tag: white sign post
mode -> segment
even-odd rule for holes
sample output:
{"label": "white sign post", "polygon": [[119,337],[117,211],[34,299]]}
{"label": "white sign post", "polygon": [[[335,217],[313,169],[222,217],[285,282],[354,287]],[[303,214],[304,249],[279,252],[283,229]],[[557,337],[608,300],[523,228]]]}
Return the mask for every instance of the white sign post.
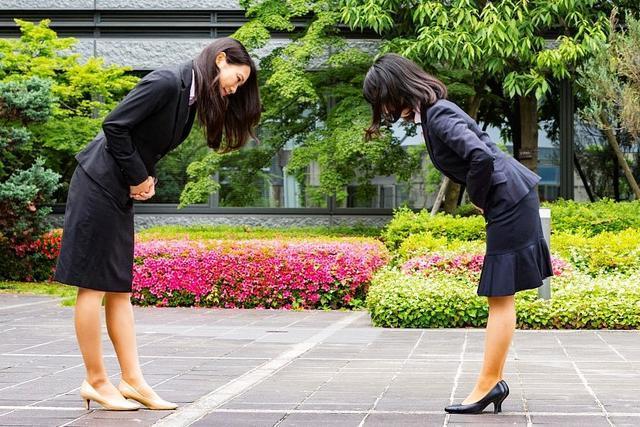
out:
{"label": "white sign post", "polygon": [[[544,237],[546,241],[549,248],[551,247],[550,242],[551,216],[551,209],[547,208],[540,208],[539,211]],[[544,279],[542,286],[538,288],[538,297],[547,300],[551,299],[551,286],[550,284],[551,278],[546,278],[548,279]]]}

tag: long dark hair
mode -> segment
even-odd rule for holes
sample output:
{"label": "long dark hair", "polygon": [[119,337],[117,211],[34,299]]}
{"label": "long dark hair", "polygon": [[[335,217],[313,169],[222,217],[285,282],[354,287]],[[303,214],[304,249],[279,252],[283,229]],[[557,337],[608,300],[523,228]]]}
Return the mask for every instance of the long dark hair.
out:
{"label": "long dark hair", "polygon": [[[256,66],[243,45],[237,40],[230,38],[220,38],[208,45],[194,60],[194,66],[196,81],[197,112],[198,120],[205,132],[208,146],[222,153],[231,151],[241,148],[250,138],[257,139],[254,130],[259,121],[261,113],[261,106],[257,78]],[[225,52],[227,64],[246,65],[250,67],[250,74],[246,82],[231,96],[223,97],[220,92],[219,81],[219,71],[215,59],[220,52]],[[222,141],[223,134],[225,138],[224,145]]]}
{"label": "long dark hair", "polygon": [[373,113],[371,126],[365,130],[365,138],[369,140],[380,134],[381,121],[394,122],[399,119],[402,111],[407,108],[414,109],[415,107],[430,106],[438,100],[447,97],[447,90],[445,85],[439,80],[426,72],[419,66],[412,61],[397,54],[389,53],[377,58],[366,74],[363,87],[363,94],[365,98],[372,106]]}

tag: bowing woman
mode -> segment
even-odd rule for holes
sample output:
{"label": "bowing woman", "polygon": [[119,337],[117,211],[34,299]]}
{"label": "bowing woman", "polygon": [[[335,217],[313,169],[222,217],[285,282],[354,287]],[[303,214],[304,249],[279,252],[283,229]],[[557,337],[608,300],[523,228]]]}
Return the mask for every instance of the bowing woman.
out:
{"label": "bowing woman", "polygon": [[[75,328],[87,375],[79,390],[88,410],[92,400],[111,410],[136,410],[140,405],[127,399],[134,400],[150,409],[176,409],[176,404],[164,400],[146,383],[139,364],[132,306],[130,302],[134,248],[134,200],[148,200],[155,195],[156,176],[155,165],[165,155],[180,144],[189,134],[196,116],[204,131],[208,145],[219,152],[238,150],[252,137],[259,120],[261,109],[255,65],[242,44],[232,38],[221,38],[208,45],[196,58],[175,66],[158,69],[145,76],[103,121],[102,130],[92,142],[76,156],[78,164],[71,179],[66,206],[62,244],[54,280],[78,287],[75,315]],[[117,387],[110,382],[102,357],[100,312],[103,299],[109,338],[113,344],[121,370],[121,378]]]}
{"label": "bowing woman", "polygon": [[514,297],[516,292],[541,286],[543,279],[552,275],[550,255],[543,235],[539,212],[539,201],[536,186],[540,177],[500,150],[469,116],[456,104],[447,100],[447,90],[444,84],[404,57],[394,54],[386,54],[376,60],[365,77],[363,92],[373,111],[372,124],[367,130],[366,139],[378,134],[381,121],[394,122],[400,119],[413,120],[421,126],[432,164],[444,175],[457,183],[465,185],[472,203],[482,211],[486,224],[486,252],[477,294],[488,298],[489,314],[485,338],[485,348],[482,369],[473,389],[463,402],[445,407],[448,413],[479,413],[492,403],[496,413],[501,411],[501,404],[510,392],[503,376],[503,370],[516,325],[516,317]]}

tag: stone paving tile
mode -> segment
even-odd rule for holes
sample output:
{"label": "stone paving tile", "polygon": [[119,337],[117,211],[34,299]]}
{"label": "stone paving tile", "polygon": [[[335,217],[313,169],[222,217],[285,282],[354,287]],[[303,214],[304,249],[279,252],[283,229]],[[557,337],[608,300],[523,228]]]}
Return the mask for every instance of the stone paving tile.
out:
{"label": "stone paving tile", "polygon": [[[443,406],[463,399],[472,388],[482,362],[484,331],[472,329],[409,330],[372,328],[367,314],[355,312],[176,309],[135,308],[140,357],[146,377],[162,396],[187,408],[196,401],[204,407],[194,425],[248,426],[326,425],[331,426],[389,426],[434,425],[441,426],[544,425],[591,427],[601,425],[640,426],[640,331],[517,331],[504,375],[510,386],[511,395],[503,404],[503,414],[493,415],[491,404],[482,416],[445,415]],[[156,411],[114,412],[98,410],[84,411],[77,390],[85,374],[73,332],[73,310],[47,297],[0,294],[0,425],[51,425],[108,426],[151,425],[167,416],[180,418],[184,411]],[[113,381],[117,383],[119,373],[113,347],[104,333],[105,362]]]}
{"label": "stone paving tile", "polygon": [[272,427],[285,417],[286,413],[273,412],[269,413],[237,412],[217,412],[210,414],[193,424],[194,426],[205,427],[215,426],[236,427],[244,427],[248,426],[257,427]]}
{"label": "stone paving tile", "polygon": [[294,414],[289,414],[277,425],[280,427],[297,427],[318,426],[350,426],[357,427],[364,418],[365,414],[324,414],[302,413],[292,413]]}
{"label": "stone paving tile", "polygon": [[445,418],[444,414],[425,415],[419,414],[374,414],[369,415],[364,422],[364,426],[371,427],[414,426],[442,426]]}
{"label": "stone paving tile", "polygon": [[611,425],[604,416],[575,416],[553,415],[534,415],[531,416],[533,425],[548,425],[572,427],[603,427]]}

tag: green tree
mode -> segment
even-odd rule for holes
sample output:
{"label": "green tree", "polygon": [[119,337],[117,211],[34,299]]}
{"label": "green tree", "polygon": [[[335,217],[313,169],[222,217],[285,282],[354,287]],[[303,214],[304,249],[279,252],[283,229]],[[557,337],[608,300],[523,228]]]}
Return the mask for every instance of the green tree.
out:
{"label": "green tree", "polygon": [[[44,161],[38,158],[33,165],[24,159],[29,157],[33,147],[31,134],[26,127],[31,124],[48,120],[51,115],[55,99],[52,93],[50,80],[42,77],[24,77],[0,83],[0,272],[0,279],[10,279],[15,280],[35,275],[41,270],[31,261],[29,250],[31,244],[40,238],[48,226],[46,217],[51,211],[50,206],[53,201],[53,194],[58,186],[59,175],[44,167]],[[47,279],[51,269],[47,268],[44,276],[39,279]]]}
{"label": "green tree", "polygon": [[578,83],[582,90],[584,106],[580,111],[583,118],[589,123],[601,130],[616,158],[616,168],[621,168],[636,199],[640,199],[640,189],[624,151],[639,153],[640,146],[640,20],[634,18],[631,14],[627,14],[625,22],[626,30],[616,25],[616,11],[612,15],[612,28],[618,28],[618,31],[612,31],[607,42],[601,43],[593,58],[581,67]]}
{"label": "green tree", "polygon": [[[395,51],[407,56],[438,76],[448,76],[451,70],[464,70],[463,79],[459,83],[469,87],[469,95],[462,101],[469,115],[476,119],[482,102],[495,95],[517,98],[520,118],[520,135],[513,140],[520,143],[516,154],[521,162],[534,171],[537,167],[538,102],[549,92],[550,80],[570,78],[576,66],[593,52],[599,43],[606,38],[608,23],[600,2],[593,0],[533,0],[505,0],[497,2],[464,0],[441,1],[437,0],[343,0],[342,19],[353,28],[372,29],[383,37],[382,51]],[[544,38],[550,31],[558,34],[552,42]],[[448,194],[447,200],[457,200],[456,190]]]}
{"label": "green tree", "polygon": [[[295,147],[288,165],[288,172],[296,176],[303,189],[304,197],[320,206],[327,196],[334,196],[339,204],[347,198],[346,186],[353,181],[359,182],[362,195],[371,194],[372,188],[369,182],[372,176],[397,174],[400,179],[406,179],[417,170],[424,149],[404,150],[399,141],[388,132],[380,139],[364,145],[362,135],[370,117],[370,111],[361,94],[363,77],[372,60],[371,54],[352,47],[340,35],[339,2],[327,0],[250,1],[246,0],[241,2],[251,20],[233,35],[252,50],[264,47],[270,39],[270,31],[290,32],[292,42],[276,49],[260,60],[260,83],[264,109],[260,135],[260,144],[232,155],[220,156],[213,152],[190,167],[191,179],[180,200],[185,204],[203,200],[210,190],[218,187],[210,179],[217,170],[232,169],[235,173],[228,183],[238,189],[227,193],[238,195],[254,181],[257,172],[268,166],[274,156],[288,143]],[[318,186],[308,185],[308,165],[316,161],[321,172]],[[298,30],[293,23],[302,19],[307,23],[303,30]]]}
{"label": "green tree", "polygon": [[[37,24],[17,19],[22,36],[17,39],[0,39],[0,82],[10,83],[23,81],[32,77],[49,80],[53,99],[50,118],[30,123],[20,133],[7,136],[6,131],[0,137],[6,141],[12,138],[23,138],[21,145],[25,148],[14,161],[20,161],[23,166],[30,164],[38,157],[44,158],[47,166],[63,175],[64,181],[68,182],[76,164],[73,156],[95,136],[99,130],[102,119],[137,82],[137,77],[124,74],[129,68],[103,64],[103,59],[93,57],[81,62],[80,55],[71,53],[78,40],[71,38],[60,38],[49,27],[50,20],[44,20]],[[5,170],[5,176],[12,171]]]}

